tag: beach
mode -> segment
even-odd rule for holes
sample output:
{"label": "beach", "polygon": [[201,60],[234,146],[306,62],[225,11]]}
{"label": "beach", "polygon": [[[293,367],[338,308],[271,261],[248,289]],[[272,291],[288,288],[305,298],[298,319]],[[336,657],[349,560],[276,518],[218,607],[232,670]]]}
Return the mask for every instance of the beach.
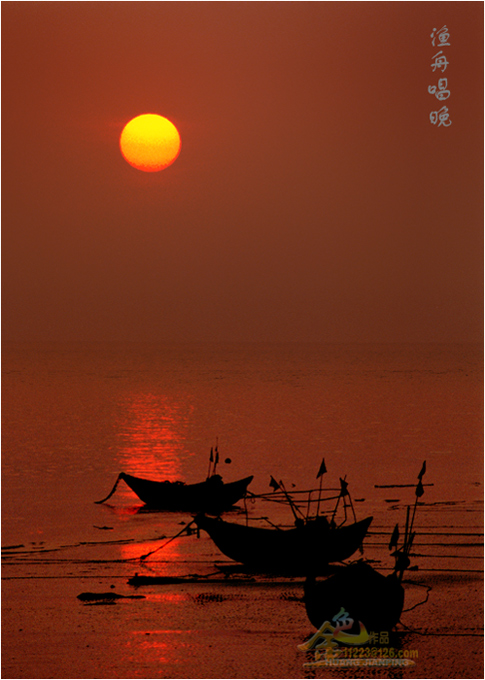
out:
{"label": "beach", "polygon": [[[150,348],[112,352],[58,347],[10,352],[4,360],[4,499],[2,552],[3,678],[288,678],[323,677],[477,678],[483,673],[482,483],[479,460],[480,368],[476,353],[460,349],[392,348],[229,348],[217,351]],[[304,578],[226,573],[219,568],[230,563],[203,530],[168,541],[194,519],[187,513],[146,512],[132,491],[122,483],[106,504],[95,504],[109,492],[120,470],[155,478],[205,478],[210,447],[217,439],[221,451],[221,472],[227,482],[254,473],[251,488],[256,495],[268,494],[270,473],[293,489],[318,486],[315,477],[325,451],[324,488],[334,488],[346,475],[357,519],[373,516],[362,555],[384,574],[394,566],[387,544],[396,522],[403,529],[407,508],[415,503],[415,485],[423,460],[427,460],[424,494],[417,505],[411,567],[405,574],[405,606],[392,641],[392,655],[413,661],[415,665],[397,666],[303,667],[316,661],[313,653],[297,649],[315,633],[302,603]],[[243,523],[262,515],[288,527],[294,521],[288,507],[259,500],[242,502],[224,517],[227,521]],[[185,578],[182,582],[134,587],[127,582],[134,574]],[[94,593],[98,599],[78,599],[82,593]],[[26,468],[23,459],[28,451],[33,463]]]}

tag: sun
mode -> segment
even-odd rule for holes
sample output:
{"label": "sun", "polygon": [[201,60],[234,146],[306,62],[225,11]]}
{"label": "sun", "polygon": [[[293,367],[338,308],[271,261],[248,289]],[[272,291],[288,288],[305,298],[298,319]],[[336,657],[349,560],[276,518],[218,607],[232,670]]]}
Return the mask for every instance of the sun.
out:
{"label": "sun", "polygon": [[145,172],[156,172],[162,170],[172,164],[180,154],[181,140],[177,128],[168,119],[156,114],[142,114],[129,121],[124,127],[120,137],[120,144],[121,152],[126,161],[134,167]]}

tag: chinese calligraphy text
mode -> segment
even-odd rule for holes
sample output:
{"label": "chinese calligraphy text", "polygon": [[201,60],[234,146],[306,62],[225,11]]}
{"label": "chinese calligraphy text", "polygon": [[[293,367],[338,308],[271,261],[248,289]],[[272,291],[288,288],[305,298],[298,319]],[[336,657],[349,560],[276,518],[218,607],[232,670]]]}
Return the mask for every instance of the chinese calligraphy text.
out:
{"label": "chinese calligraphy text", "polygon": [[[439,102],[443,102],[449,98],[451,93],[448,87],[448,78],[442,76],[435,85],[428,85],[428,93],[436,97]],[[430,123],[438,127],[449,127],[452,122],[449,116],[448,106],[444,105],[438,110],[431,111],[429,115]],[[433,28],[431,35],[431,42],[434,47],[450,47],[449,39],[450,35],[447,26],[445,25],[439,29]],[[432,57],[431,68],[433,73],[444,73],[449,66],[449,62],[443,50],[441,49]]]}

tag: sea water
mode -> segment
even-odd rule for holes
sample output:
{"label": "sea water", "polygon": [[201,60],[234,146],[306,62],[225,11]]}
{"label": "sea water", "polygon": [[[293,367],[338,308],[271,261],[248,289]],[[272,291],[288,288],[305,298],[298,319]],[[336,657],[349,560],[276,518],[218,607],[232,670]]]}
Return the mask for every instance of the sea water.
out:
{"label": "sea water", "polygon": [[[3,345],[2,545],[6,548],[4,604],[8,632],[22,611],[22,632],[31,620],[43,640],[47,625],[41,614],[56,591],[64,604],[62,621],[71,620],[74,593],[84,584],[89,589],[110,579],[116,585],[134,570],[130,561],[160,546],[159,536],[175,536],[192,518],[181,513],[145,513],[135,495],[122,483],[104,506],[93,503],[107,495],[120,471],[157,480],[200,482],[208,475],[210,448],[219,451],[218,471],[227,482],[254,474],[249,490],[256,495],[269,493],[271,476],[282,481],[290,494],[299,489],[316,489],[322,481],[323,497],[331,497],[345,478],[353,500],[348,519],[373,515],[374,542],[380,555],[395,523],[405,521],[405,508],[415,502],[414,486],[424,460],[426,464],[424,508],[416,521],[430,534],[456,532],[460,535],[480,533],[483,486],[482,427],[482,354],[480,346],[433,344],[412,345],[244,344],[50,344]],[[138,564],[136,571],[184,575],[198,570],[213,571],[214,561],[225,559],[207,538],[186,537],[172,542],[148,564]],[[140,677],[299,677],[294,670],[274,670],[272,675],[224,660],[224,671],[208,662],[199,676],[181,652],[170,652],[170,671],[164,670],[152,647],[147,658],[137,646],[136,663],[152,659]],[[19,656],[3,655],[8,677],[66,677],[66,666],[48,655],[48,644],[25,666],[25,641],[18,632],[10,641]],[[290,525],[294,518],[287,505],[249,500],[227,518],[234,521],[265,517],[274,523]],[[124,661],[117,669],[101,653],[71,677],[90,677],[94,667],[104,668],[97,677],[137,677],[125,652],[116,647],[107,655],[122,654]],[[15,577],[29,579],[52,578],[52,588],[37,587],[36,604],[26,608]],[[457,537],[434,564],[436,569],[456,569]],[[136,617],[127,616],[119,633],[137,637],[142,629],[136,622],[147,610],[137,609]],[[257,615],[239,612],[239,625],[254,632],[262,627]],[[166,611],[185,611],[181,591],[171,591]],[[207,630],[207,622],[225,628],[215,609],[190,630]],[[461,565],[475,571],[478,557],[463,545]],[[88,634],[85,623],[81,623],[77,651]],[[69,575],[72,589],[67,594],[60,580]],[[327,471],[320,480],[315,479],[323,458]],[[169,596],[151,592],[153,603]],[[292,610],[301,622],[305,617],[301,608]],[[307,495],[298,496],[306,513]],[[162,629],[177,635],[168,621]],[[321,508],[331,512],[334,500]],[[56,628],[50,639],[61,634]]]}
{"label": "sea water", "polygon": [[[356,497],[371,496],[374,485],[413,483],[424,459],[428,463],[428,480],[444,501],[482,497],[482,404],[480,347],[465,345],[351,345],[259,344],[237,345],[48,344],[3,347],[3,543],[72,538],[73,531],[85,531],[83,516],[92,513],[92,501],[105,496],[120,471],[155,479],[182,480],[193,484],[207,476],[210,448],[218,445],[220,460],[217,471],[228,481],[253,474],[252,492],[267,492],[271,474],[290,488],[311,488],[319,485],[315,480],[322,458],[326,460],[326,485],[334,486],[344,476]],[[120,488],[120,499],[136,497]]]}

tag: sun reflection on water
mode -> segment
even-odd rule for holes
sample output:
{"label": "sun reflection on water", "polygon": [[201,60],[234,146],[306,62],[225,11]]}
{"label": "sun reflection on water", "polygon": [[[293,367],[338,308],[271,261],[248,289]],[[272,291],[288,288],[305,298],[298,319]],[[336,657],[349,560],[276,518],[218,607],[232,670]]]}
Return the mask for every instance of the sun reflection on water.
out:
{"label": "sun reflection on water", "polygon": [[136,653],[142,652],[142,653],[155,655],[157,665],[168,664],[173,664],[178,665],[182,659],[184,652],[188,653],[191,647],[189,641],[194,631],[191,630],[169,629],[164,630],[155,629],[151,630],[144,630],[132,631],[126,642],[127,649],[136,650]]}
{"label": "sun reflection on water", "polygon": [[143,556],[156,550],[157,551],[149,561],[143,561],[143,565],[156,570],[157,575],[162,575],[162,572],[166,572],[166,568],[164,568],[164,563],[173,563],[181,560],[182,556],[177,539],[169,542],[171,537],[169,536],[160,540],[137,542],[134,544],[121,545],[121,557],[125,560],[136,560]]}
{"label": "sun reflection on water", "polygon": [[158,480],[175,481],[181,479],[181,457],[184,453],[185,431],[192,408],[172,402],[164,395],[146,394],[139,394],[127,401],[124,407],[124,416],[119,425],[120,451],[120,460],[123,470],[132,474]]}

